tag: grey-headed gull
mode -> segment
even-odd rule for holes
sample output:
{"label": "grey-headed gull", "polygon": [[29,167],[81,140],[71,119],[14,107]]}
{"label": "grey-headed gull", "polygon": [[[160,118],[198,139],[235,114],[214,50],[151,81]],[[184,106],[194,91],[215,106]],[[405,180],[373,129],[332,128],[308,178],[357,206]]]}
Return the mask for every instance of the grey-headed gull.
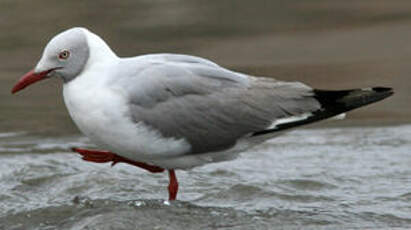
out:
{"label": "grey-headed gull", "polygon": [[173,200],[177,197],[178,185],[174,169],[187,169],[209,163],[231,160],[237,157],[239,153],[246,150],[291,128],[336,116],[350,110],[381,100],[393,94],[392,89],[383,87],[335,91],[314,89],[300,82],[287,82],[264,77],[257,77],[229,70],[209,60],[194,56],[175,54],[152,54],[126,58],[119,58],[100,37],[84,28],[72,28],[57,35],[47,44],[40,60],[34,69],[22,77],[12,89],[14,93],[37,81],[53,77],[61,78],[64,83],[63,92],[64,100],[71,117],[79,129],[95,144],[106,151],[72,148],[81,154],[84,160],[95,162],[129,163],[152,172],[169,171],[169,200]]}

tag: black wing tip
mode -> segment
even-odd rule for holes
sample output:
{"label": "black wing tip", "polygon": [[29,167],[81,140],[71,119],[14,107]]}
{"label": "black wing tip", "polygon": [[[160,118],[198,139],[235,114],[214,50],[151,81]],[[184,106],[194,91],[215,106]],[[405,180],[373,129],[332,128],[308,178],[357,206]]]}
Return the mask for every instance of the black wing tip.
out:
{"label": "black wing tip", "polygon": [[339,90],[335,91],[329,90],[324,90],[314,89],[314,98],[316,98],[321,105],[323,109],[313,112],[312,116],[310,116],[306,119],[294,122],[287,123],[279,125],[276,128],[268,130],[263,130],[255,133],[251,136],[257,136],[279,131],[311,123],[329,118],[349,111],[360,107],[380,101],[394,94],[394,89],[387,87],[375,87],[371,88],[367,88],[350,90]]}
{"label": "black wing tip", "polygon": [[372,89],[377,92],[393,92],[393,88],[389,87],[373,87]]}
{"label": "black wing tip", "polygon": [[367,88],[348,90],[331,91],[329,90],[314,90],[315,97],[325,109],[332,109],[338,107],[339,109],[348,111],[353,109],[377,102],[386,98],[394,94],[393,88],[387,87],[375,87],[371,88]]}
{"label": "black wing tip", "polygon": [[386,97],[393,95],[394,93],[394,89],[389,87],[373,87],[372,90],[377,93],[382,94],[384,94],[388,96]]}
{"label": "black wing tip", "polygon": [[374,87],[370,89],[372,89],[372,93],[364,93],[364,97],[363,100],[367,101],[368,99],[368,102],[364,103],[364,105],[371,104],[385,99],[393,95],[394,93],[394,89],[389,87]]}

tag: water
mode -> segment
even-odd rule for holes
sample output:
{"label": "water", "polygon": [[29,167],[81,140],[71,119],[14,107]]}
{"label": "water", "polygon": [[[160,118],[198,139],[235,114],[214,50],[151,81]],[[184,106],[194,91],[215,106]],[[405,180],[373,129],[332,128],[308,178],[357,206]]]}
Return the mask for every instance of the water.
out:
{"label": "water", "polygon": [[0,133],[0,229],[205,229],[209,228],[228,229],[297,229],[302,227],[306,229],[389,228],[411,228],[411,160],[409,151],[411,147],[411,125],[371,127],[322,128],[296,130],[261,145],[243,154],[241,158],[234,161],[208,165],[189,171],[177,171],[180,184],[179,200],[168,204],[164,200],[167,196],[166,188],[168,181],[167,174],[151,174],[132,166],[120,164],[112,168],[107,164],[96,164],[82,161],[79,156],[67,150],[73,146],[92,147],[85,136],[48,137],[34,136],[29,133]]}
{"label": "water", "polygon": [[[33,1],[1,0],[0,8],[0,229],[234,229],[336,229],[411,228],[411,168],[410,148],[411,86],[411,45],[411,0],[317,0],[257,0],[253,1],[239,0],[211,1],[207,0],[117,1],[104,0],[98,1]],[[166,205],[168,178],[166,174],[150,174],[137,168],[121,164],[112,168],[107,164],[100,165],[82,161],[79,156],[68,151],[72,146],[91,147],[87,139],[79,134],[67,114],[61,98],[61,84],[54,79],[39,83],[14,96],[9,93],[17,78],[32,68],[36,64],[44,46],[53,35],[72,26],[84,26],[101,35],[120,56],[131,56],[147,53],[171,52],[192,54],[212,59],[223,66],[255,75],[302,81],[314,87],[340,89],[383,85],[393,87],[396,92],[394,96],[377,104],[351,112],[347,121],[334,123],[339,127],[334,127],[297,130],[259,146],[235,161],[209,165],[189,171],[177,171],[180,185],[179,200]]]}

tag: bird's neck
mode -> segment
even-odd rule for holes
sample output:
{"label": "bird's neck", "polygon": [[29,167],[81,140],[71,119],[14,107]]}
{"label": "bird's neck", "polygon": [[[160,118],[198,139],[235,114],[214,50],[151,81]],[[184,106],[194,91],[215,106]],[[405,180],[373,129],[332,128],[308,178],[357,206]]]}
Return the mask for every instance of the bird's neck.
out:
{"label": "bird's neck", "polygon": [[94,33],[88,32],[86,34],[88,45],[89,45],[90,53],[89,59],[87,65],[90,65],[104,62],[119,59],[119,58],[111,49],[105,42],[104,40]]}

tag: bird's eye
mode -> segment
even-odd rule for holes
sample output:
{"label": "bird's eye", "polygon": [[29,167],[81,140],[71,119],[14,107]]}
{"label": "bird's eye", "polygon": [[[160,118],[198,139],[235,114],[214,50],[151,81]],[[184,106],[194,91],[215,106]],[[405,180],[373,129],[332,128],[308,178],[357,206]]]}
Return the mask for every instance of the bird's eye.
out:
{"label": "bird's eye", "polygon": [[64,50],[60,52],[58,58],[59,56],[59,59],[65,60],[66,59],[70,56],[70,52],[68,50]]}

